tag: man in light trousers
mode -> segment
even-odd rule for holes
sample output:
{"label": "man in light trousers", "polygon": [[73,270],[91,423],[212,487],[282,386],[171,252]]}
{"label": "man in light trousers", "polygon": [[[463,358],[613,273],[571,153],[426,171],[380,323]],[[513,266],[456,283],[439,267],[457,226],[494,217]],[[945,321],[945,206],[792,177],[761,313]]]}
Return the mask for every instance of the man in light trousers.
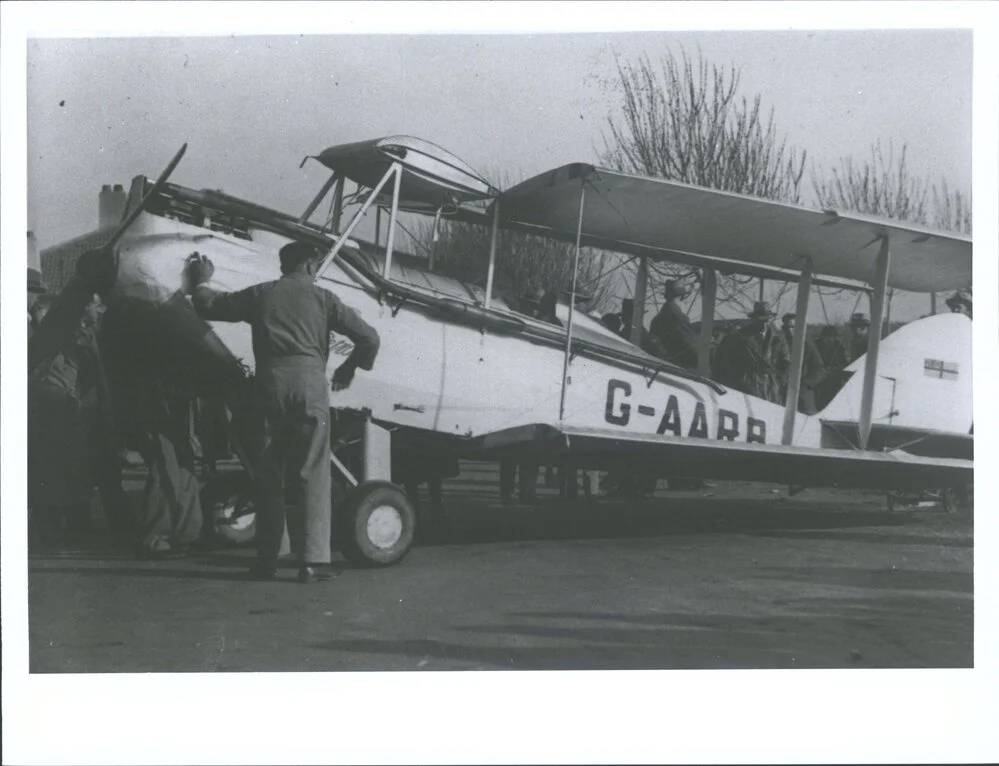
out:
{"label": "man in light trousers", "polygon": [[287,498],[291,512],[288,527],[293,549],[303,553],[298,578],[302,583],[333,579],[330,560],[331,499],[330,494],[330,417],[326,373],[330,332],[341,333],[354,342],[354,350],[333,375],[332,388],[340,391],[351,384],[356,368],[371,370],[380,345],[378,335],[354,310],[342,304],[336,296],[314,284],[319,254],[309,245],[293,241],[280,250],[282,277],[276,281],[255,285],[235,293],[218,293],[206,285],[215,269],[207,258],[196,253],[188,261],[187,281],[198,313],[203,319],[250,323],[256,367],[255,396],[258,413],[263,422],[263,445],[257,465],[258,504],[257,509],[258,560],[250,572],[255,579],[274,579],[285,522],[285,503]]}

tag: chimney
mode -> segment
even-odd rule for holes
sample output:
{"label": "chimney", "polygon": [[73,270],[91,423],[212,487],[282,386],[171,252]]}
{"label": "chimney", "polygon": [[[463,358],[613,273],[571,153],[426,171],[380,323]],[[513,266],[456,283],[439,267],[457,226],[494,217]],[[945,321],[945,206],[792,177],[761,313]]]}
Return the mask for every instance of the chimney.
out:
{"label": "chimney", "polygon": [[27,231],[27,279],[29,292],[44,292],[44,285],[42,280],[40,254],[38,248],[36,239],[32,231]]}
{"label": "chimney", "polygon": [[122,219],[127,201],[127,195],[122,185],[116,184],[113,188],[109,185],[103,185],[99,197],[99,220],[98,229],[112,228],[118,225]]}

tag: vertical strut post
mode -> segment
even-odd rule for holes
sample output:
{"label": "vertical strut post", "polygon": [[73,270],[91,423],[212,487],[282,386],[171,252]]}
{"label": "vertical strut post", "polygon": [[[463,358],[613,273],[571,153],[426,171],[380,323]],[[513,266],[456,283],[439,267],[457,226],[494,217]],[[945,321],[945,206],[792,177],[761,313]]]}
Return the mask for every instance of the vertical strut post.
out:
{"label": "vertical strut post", "polygon": [[715,310],[717,287],[717,273],[712,269],[703,269],[702,274],[702,285],[701,300],[702,304],[700,334],[698,346],[698,373],[705,377],[710,377],[711,373],[710,364],[710,356],[713,334],[713,322]]}
{"label": "vertical strut post", "polygon": [[647,256],[640,256],[636,279],[632,324],[629,340],[636,346],[640,345],[644,325],[645,307],[647,296],[648,274],[648,261]]}
{"label": "vertical strut post", "polygon": [[338,238],[335,244],[318,269],[319,274],[323,271],[333,259],[358,225],[388,181],[401,167],[397,162],[386,172],[355,215],[343,233]]}
{"label": "vertical strut post", "polygon": [[497,197],[493,204],[493,216],[487,277],[486,291],[484,302],[484,308],[489,309],[491,305],[492,291],[494,280],[495,265],[497,246],[500,209],[500,201]]}
{"label": "vertical strut post", "polygon": [[797,289],[795,330],[792,343],[787,395],[784,414],[782,437],[782,445],[788,445],[792,443],[799,396],[804,357],[808,307],[812,277],[812,266],[811,259],[807,259],[801,272]]}
{"label": "vertical strut post", "polygon": [[365,481],[382,480],[391,482],[391,433],[385,428],[374,423],[369,417],[365,422],[363,434],[363,444],[364,476]]}
{"label": "vertical strut post", "polygon": [[397,163],[395,166],[396,170],[395,179],[393,189],[392,206],[390,214],[383,274],[384,279],[389,279],[391,268],[394,241],[402,175],[402,166]]}
{"label": "vertical strut post", "polygon": [[887,302],[885,314],[884,329],[883,334],[887,334],[891,332],[891,317],[892,301],[894,294],[894,289],[889,289],[887,292]]}
{"label": "vertical strut post", "polygon": [[566,343],[561,388],[559,418],[560,424],[564,417],[568,371],[570,362],[574,312],[576,296],[578,265],[585,200],[585,182],[582,182],[576,243],[575,247],[573,275],[567,327]]}
{"label": "vertical strut post", "polygon": [[343,199],[344,195],[345,179],[341,179],[340,183],[336,187],[334,191],[334,198],[332,215],[331,228],[334,237],[338,236],[343,210]]}
{"label": "vertical strut post", "polygon": [[882,235],[875,269],[874,290],[871,300],[871,325],[869,330],[868,347],[865,363],[859,426],[860,448],[866,450],[871,431],[873,399],[877,375],[877,369],[883,324],[888,274],[890,262],[890,243],[888,235]]}
{"label": "vertical strut post", "polygon": [[307,222],[320,203],[326,196],[332,187],[340,181],[340,177],[337,173],[333,173],[325,183],[319,192],[306,209],[298,221],[299,225]]}

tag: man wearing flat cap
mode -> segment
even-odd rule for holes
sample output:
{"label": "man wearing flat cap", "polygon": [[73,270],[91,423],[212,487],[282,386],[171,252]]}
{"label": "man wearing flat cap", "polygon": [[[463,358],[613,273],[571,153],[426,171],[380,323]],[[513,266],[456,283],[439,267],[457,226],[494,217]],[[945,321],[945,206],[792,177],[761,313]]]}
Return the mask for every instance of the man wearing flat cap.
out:
{"label": "man wearing flat cap", "polygon": [[295,484],[287,488],[295,500],[289,508],[295,516],[288,528],[293,537],[292,550],[301,551],[302,559],[298,580],[303,583],[332,579],[330,548],[331,516],[329,399],[325,374],[331,332],[346,335],[354,344],[354,350],[333,375],[332,390],[348,388],[357,368],[371,370],[380,345],[378,333],[333,294],[313,283],[320,257],[312,246],[293,241],[280,249],[282,278],[233,293],[218,293],[206,285],[215,270],[209,259],[196,253],[187,260],[186,287],[192,294],[195,308],[202,319],[250,323],[256,364],[255,387],[256,406],[264,422],[263,445],[257,469],[258,487],[257,510],[258,560],[249,573],[256,579],[274,579],[285,523],[286,476]]}
{"label": "man wearing flat cap", "polygon": [[666,282],[664,289],[665,303],[650,325],[650,334],[659,347],[665,360],[673,364],[690,369],[697,369],[697,355],[696,336],[685,314],[678,303],[688,293],[680,282],[671,280]]}
{"label": "man wearing flat cap", "polygon": [[723,385],[775,403],[781,403],[779,372],[776,362],[777,344],[771,325],[775,315],[766,302],[756,302],[745,326],[725,336],[718,346],[714,366],[714,378]]}
{"label": "man wearing flat cap", "polygon": [[957,292],[946,300],[946,305],[951,309],[952,313],[958,313],[963,314],[972,319],[972,302],[970,298],[961,292]]}

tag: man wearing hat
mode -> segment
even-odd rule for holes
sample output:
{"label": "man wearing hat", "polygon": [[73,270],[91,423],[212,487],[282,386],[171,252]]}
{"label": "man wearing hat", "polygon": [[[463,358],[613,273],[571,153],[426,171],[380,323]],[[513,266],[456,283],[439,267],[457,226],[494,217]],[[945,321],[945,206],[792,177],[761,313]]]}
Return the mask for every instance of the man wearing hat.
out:
{"label": "man wearing hat", "polygon": [[851,363],[868,352],[868,337],[870,322],[864,313],[853,313],[849,323],[849,363]]}
{"label": "man wearing hat", "polygon": [[191,291],[198,315],[209,320],[250,323],[256,364],[255,401],[264,422],[263,444],[257,470],[258,486],[257,522],[258,560],[249,573],[256,579],[274,579],[285,525],[285,477],[292,477],[294,523],[288,525],[294,551],[301,551],[302,559],[297,580],[302,583],[333,579],[330,563],[331,506],[329,401],[325,374],[331,331],[348,336],[355,348],[333,375],[332,390],[343,390],[351,384],[357,368],[371,370],[379,348],[378,333],[332,293],[313,284],[320,256],[312,246],[293,241],[280,249],[282,278],[233,293],[217,293],[206,285],[215,270],[209,258],[195,253],[188,259],[185,287]]}
{"label": "man wearing hat", "polygon": [[671,280],[666,282],[664,289],[665,304],[653,319],[650,328],[650,335],[658,345],[666,361],[690,369],[697,369],[697,355],[696,336],[685,314],[679,304],[679,300],[686,296],[687,290],[677,281]]}
{"label": "man wearing hat", "polygon": [[718,346],[714,366],[714,378],[723,385],[775,403],[780,403],[781,396],[776,359],[777,353],[772,324],[775,315],[766,302],[756,302],[745,326],[727,335]]}
{"label": "man wearing hat", "polygon": [[946,305],[951,309],[952,313],[958,313],[963,314],[972,319],[972,304],[971,299],[959,291],[946,300]]}
{"label": "man wearing hat", "polygon": [[[804,352],[797,408],[808,415],[817,413],[816,388],[825,377],[826,373],[822,357],[814,341],[807,337],[807,329],[804,338]],[[796,314],[787,313],[782,316],[782,328],[777,359],[781,374],[781,382],[785,402],[789,387],[790,363],[796,319]]]}

